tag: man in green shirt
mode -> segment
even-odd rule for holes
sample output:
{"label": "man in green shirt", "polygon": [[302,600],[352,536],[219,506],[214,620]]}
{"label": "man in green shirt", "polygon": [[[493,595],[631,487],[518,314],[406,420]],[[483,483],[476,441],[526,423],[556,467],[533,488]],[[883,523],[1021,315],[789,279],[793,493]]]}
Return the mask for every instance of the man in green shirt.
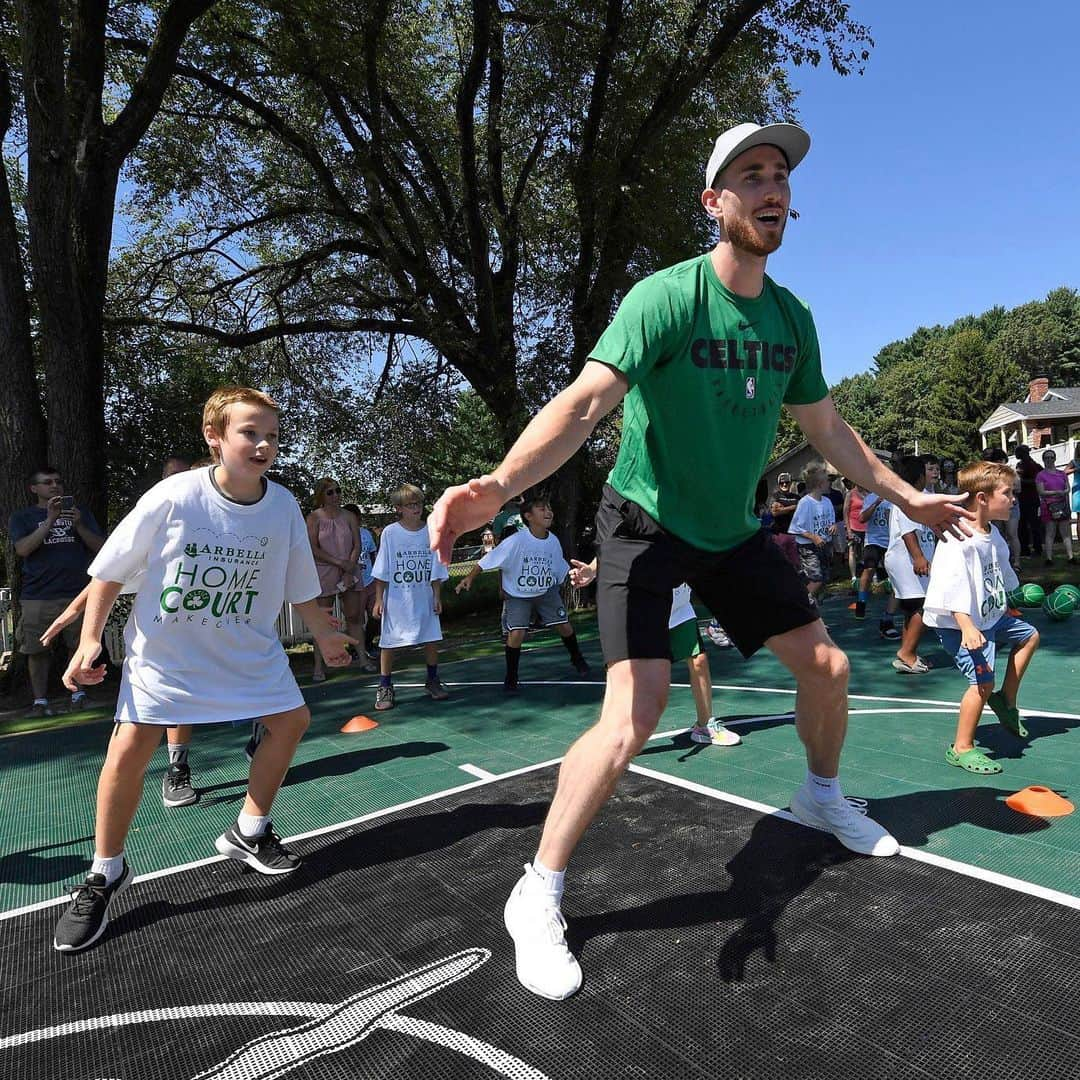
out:
{"label": "man in green shirt", "polygon": [[[884,466],[837,413],[822,375],[815,327],[807,306],[764,274],[768,255],[779,247],[790,211],[789,175],[809,150],[809,135],[792,124],[741,124],[718,137],[706,167],[702,206],[720,230],[714,250],[654,274],[631,289],[576,380],[539,412],[494,473],[445,491],[430,517],[432,545],[447,562],[455,538],[488,520],[509,497],[545,479],[581,446],[601,417],[623,401],[623,429],[619,453],[598,510],[598,619],[608,678],[600,719],[567,752],[536,858],[512,892],[503,916],[515,944],[518,979],[531,991],[553,999],[566,998],[580,987],[581,969],[566,944],[560,904],[565,867],[581,836],[659,720],[667,702],[671,660],[667,628],[673,586],[688,581],[746,657],[766,645],[797,680],[796,727],[807,753],[808,779],[793,795],[790,809],[800,821],[833,832],[850,850],[886,856],[899,851],[894,837],[843,799],[837,776],[847,721],[848,659],[830,638],[792,565],[761,530],[753,514],[753,496],[775,438],[781,406],[787,407],[811,442],[842,473],[932,527],[955,532],[970,514],[943,497],[917,491]],[[702,459],[724,467],[699,468]]]}

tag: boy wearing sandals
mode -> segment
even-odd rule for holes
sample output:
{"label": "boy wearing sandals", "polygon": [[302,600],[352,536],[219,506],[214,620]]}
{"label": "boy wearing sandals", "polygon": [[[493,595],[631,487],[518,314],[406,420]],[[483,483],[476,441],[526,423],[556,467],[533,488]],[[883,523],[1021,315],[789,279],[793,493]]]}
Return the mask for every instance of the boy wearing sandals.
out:
{"label": "boy wearing sandals", "polygon": [[[1007,613],[1006,593],[1018,585],[1007,544],[990,522],[1007,519],[1013,502],[1014,470],[1001,463],[978,461],[962,469],[958,477],[959,489],[976,515],[973,536],[939,545],[932,566],[924,607],[926,624],[936,629],[942,645],[971,683],[961,702],[955,740],[946,753],[947,762],[976,774],[1001,773],[1002,767],[974,746],[974,736],[985,705],[989,704],[1003,726],[1020,739],[1027,735],[1016,706],[1019,684],[1040,641],[1035,627]],[[994,691],[996,647],[1000,643],[1011,647],[1001,691]]]}

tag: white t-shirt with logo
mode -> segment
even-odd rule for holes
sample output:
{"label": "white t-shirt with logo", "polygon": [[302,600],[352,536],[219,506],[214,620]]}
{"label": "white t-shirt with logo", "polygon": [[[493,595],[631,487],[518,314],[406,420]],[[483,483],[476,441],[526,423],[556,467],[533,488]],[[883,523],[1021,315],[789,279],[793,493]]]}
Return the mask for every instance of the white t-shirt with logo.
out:
{"label": "white t-shirt with logo", "polygon": [[828,544],[829,540],[828,528],[836,523],[835,509],[828,497],[823,494],[818,498],[805,494],[800,500],[793,515],[788,531],[792,534],[796,534],[796,542],[801,545],[813,545],[813,541],[799,534],[804,533],[814,533],[822,537]]}
{"label": "white t-shirt with logo", "polygon": [[263,498],[251,505],[230,501],[212,484],[210,468],[170,476],[150,489],[110,535],[88,569],[92,578],[138,585],[124,635],[126,652],[116,714],[117,721],[166,725],[211,723],[255,718],[296,708],[304,703],[274,626],[284,603],[301,603],[319,596],[319,583],[304,520],[295,498],[283,487],[268,480]]}
{"label": "white t-shirt with logo", "polygon": [[1018,587],[1018,579],[1010,564],[1010,553],[1007,543],[994,527],[987,533],[976,532],[960,541],[952,539],[938,546],[932,566],[924,607],[924,621],[930,627],[960,629],[952,612],[968,613],[978,630],[986,630],[995,624],[1007,611],[1007,592]]}
{"label": "white t-shirt with logo", "polygon": [[696,622],[697,616],[691,601],[691,587],[684,582],[673,590],[673,600],[669,623],[669,631],[690,621]]}
{"label": "white t-shirt with logo", "polygon": [[428,527],[426,522],[416,531],[407,530],[398,522],[389,525],[383,530],[372,576],[386,583],[384,594],[380,641],[380,648],[393,648],[423,644],[442,640],[441,623],[434,609],[434,596],[431,581],[448,579],[448,571],[431,549]]}
{"label": "white t-shirt with logo", "polygon": [[912,520],[898,506],[893,505],[890,512],[889,544],[885,557],[885,568],[896,596],[900,599],[917,599],[925,596],[930,576],[919,576],[915,574],[911,557],[903,540],[905,534],[915,531],[918,544],[928,563],[933,562],[937,540],[933,530]]}
{"label": "white t-shirt with logo", "polygon": [[889,547],[889,526],[892,503],[871,492],[865,499],[863,507],[864,512],[868,507],[873,507],[873,513],[866,519],[865,526],[864,543],[877,546],[885,550]]}
{"label": "white t-shirt with logo", "polygon": [[543,539],[535,537],[526,526],[508,537],[480,559],[478,563],[481,570],[500,568],[502,589],[507,595],[519,598],[530,598],[542,595],[564,580],[569,570],[558,538],[551,532]]}

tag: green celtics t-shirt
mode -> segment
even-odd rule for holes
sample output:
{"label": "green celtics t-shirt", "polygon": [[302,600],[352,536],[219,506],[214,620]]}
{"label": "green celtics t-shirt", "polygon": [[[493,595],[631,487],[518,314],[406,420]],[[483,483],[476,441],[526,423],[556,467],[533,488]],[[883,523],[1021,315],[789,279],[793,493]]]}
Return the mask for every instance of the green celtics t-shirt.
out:
{"label": "green celtics t-shirt", "polygon": [[782,404],[811,404],[827,396],[815,326],[807,306],[766,276],[762,293],[752,300],[734,294],[720,282],[707,254],[662,270],[633,286],[590,356],[624,373],[631,387],[625,398],[621,446],[608,483],[625,498],[634,501],[673,534],[704,550],[722,551],[746,541],[760,526],[753,513],[753,496],[774,444]]}

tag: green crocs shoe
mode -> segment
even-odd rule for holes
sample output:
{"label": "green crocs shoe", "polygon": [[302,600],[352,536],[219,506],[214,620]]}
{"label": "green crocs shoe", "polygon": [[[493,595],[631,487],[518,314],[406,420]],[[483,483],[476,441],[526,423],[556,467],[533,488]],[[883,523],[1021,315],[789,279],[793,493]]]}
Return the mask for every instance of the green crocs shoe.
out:
{"label": "green crocs shoe", "polygon": [[987,703],[997,717],[1002,726],[1019,738],[1028,738],[1028,732],[1021,719],[1018,709],[1014,706],[1009,706],[1002,691],[995,691],[987,698]]}
{"label": "green crocs shoe", "polygon": [[945,759],[951,765],[959,767],[972,773],[984,775],[1001,773],[1003,770],[1001,765],[987,757],[980,749],[974,748],[958,754],[950,745],[945,754]]}

